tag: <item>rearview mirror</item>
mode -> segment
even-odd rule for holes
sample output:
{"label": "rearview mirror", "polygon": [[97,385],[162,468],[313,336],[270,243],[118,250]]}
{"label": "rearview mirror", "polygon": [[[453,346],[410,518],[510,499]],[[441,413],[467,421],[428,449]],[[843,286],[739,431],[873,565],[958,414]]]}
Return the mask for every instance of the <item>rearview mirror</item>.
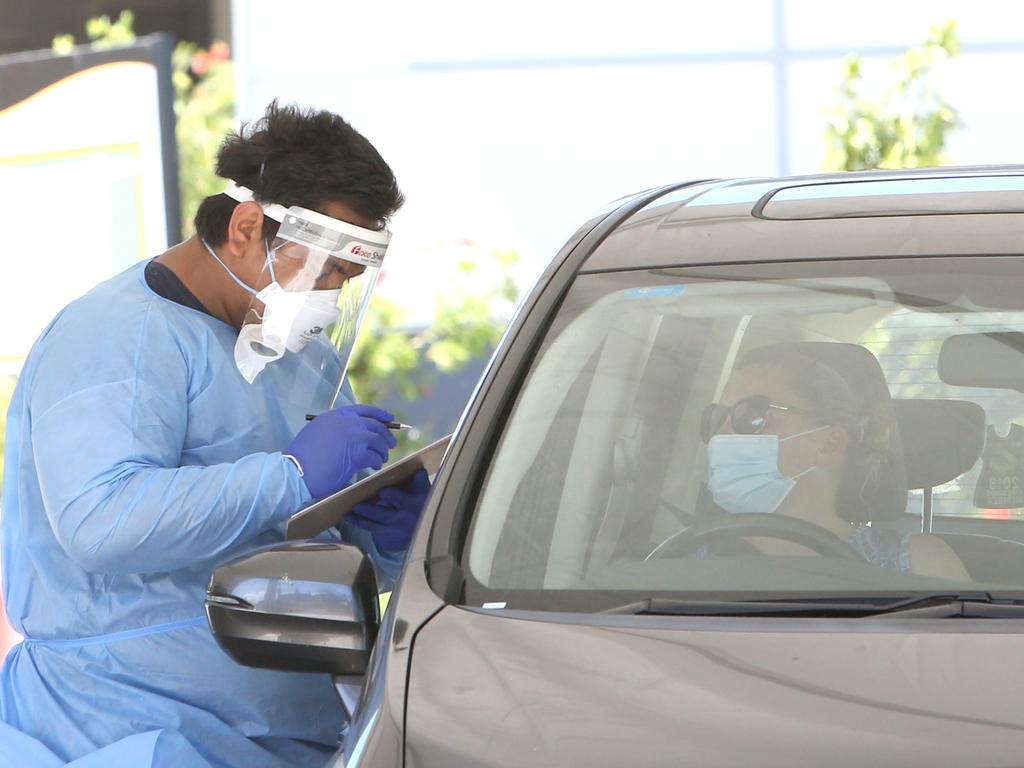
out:
{"label": "rearview mirror", "polygon": [[1024,332],[993,332],[954,335],[948,338],[942,343],[938,363],[939,379],[944,383],[958,386],[1009,389],[1024,391]]}
{"label": "rearview mirror", "polygon": [[208,620],[218,642],[230,656],[242,665],[275,669],[331,673],[337,675],[364,675],[380,622],[377,585],[372,563],[357,547],[340,543],[303,541],[280,544],[253,553],[218,568],[211,578],[205,603]]}

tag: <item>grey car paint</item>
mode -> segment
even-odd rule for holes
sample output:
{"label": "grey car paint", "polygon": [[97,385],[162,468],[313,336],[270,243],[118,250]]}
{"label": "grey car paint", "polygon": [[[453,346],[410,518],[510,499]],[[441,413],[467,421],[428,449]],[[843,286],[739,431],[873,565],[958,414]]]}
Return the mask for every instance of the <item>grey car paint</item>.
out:
{"label": "grey car paint", "polygon": [[[1009,766],[1024,763],[1024,715],[1019,703],[1024,660],[1023,622],[1012,620],[749,619],[531,614],[460,607],[460,541],[497,434],[538,341],[577,272],[722,263],[887,256],[1019,253],[1020,214],[1003,212],[820,221],[766,221],[750,214],[759,197],[789,182],[755,180],[678,185],[638,195],[583,227],[545,271],[506,334],[465,413],[439,475],[372,657],[360,706],[332,766],[406,766],[783,765]],[[833,183],[840,180],[1022,174],[1024,168],[810,177],[801,183]],[[713,192],[740,202],[690,206],[697,194]]]}
{"label": "grey car paint", "polygon": [[1022,622],[1000,622],[999,632],[975,633],[937,622],[909,623],[783,619],[727,619],[707,620],[655,617],[602,617],[602,624],[562,623],[554,614],[527,620],[447,606],[430,623],[417,640],[408,696],[407,766],[730,766],[773,765],[802,766],[1020,766],[1024,752],[1024,711],[1020,706],[1020,682],[1024,677]]}

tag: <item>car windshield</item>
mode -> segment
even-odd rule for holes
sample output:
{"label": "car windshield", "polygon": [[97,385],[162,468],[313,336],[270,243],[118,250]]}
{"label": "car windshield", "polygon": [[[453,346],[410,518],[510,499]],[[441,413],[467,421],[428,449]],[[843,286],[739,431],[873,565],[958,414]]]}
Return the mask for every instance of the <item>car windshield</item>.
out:
{"label": "car windshield", "polygon": [[547,331],[504,426],[480,489],[462,555],[466,601],[536,609],[601,610],[635,599],[749,600],[888,598],[925,593],[1024,597],[1024,291],[1018,289],[1024,263],[1018,256],[993,258],[893,259],[622,271],[579,275]]}

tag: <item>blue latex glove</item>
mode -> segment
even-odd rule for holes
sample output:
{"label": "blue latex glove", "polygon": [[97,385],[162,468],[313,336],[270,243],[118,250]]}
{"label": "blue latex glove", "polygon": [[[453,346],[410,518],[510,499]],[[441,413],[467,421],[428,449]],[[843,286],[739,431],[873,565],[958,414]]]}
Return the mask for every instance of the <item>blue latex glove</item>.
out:
{"label": "blue latex glove", "polygon": [[389,449],[396,447],[396,439],[383,422],[394,421],[394,416],[385,410],[368,405],[356,404],[335,409],[321,414],[303,428],[285,451],[285,456],[294,460],[311,495],[315,498],[322,498],[347,486],[357,472],[366,469],[379,469],[387,459]]}
{"label": "blue latex glove", "polygon": [[405,488],[392,487],[381,489],[375,502],[367,502],[356,505],[345,519],[352,524],[369,532],[379,550],[384,553],[392,553],[402,551],[408,547],[421,514],[430,488],[430,483],[426,471],[421,469],[412,478]]}

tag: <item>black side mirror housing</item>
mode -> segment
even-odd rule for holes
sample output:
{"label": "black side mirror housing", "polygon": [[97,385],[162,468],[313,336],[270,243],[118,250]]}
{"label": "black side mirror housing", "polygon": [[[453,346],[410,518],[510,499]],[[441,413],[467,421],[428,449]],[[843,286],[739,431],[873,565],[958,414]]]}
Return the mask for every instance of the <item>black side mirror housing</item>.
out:
{"label": "black side mirror housing", "polygon": [[332,542],[300,541],[273,545],[223,565],[214,572],[208,587],[205,608],[210,626],[221,647],[240,664],[271,669],[330,673],[336,675],[364,675],[380,623],[380,614],[375,573],[369,558],[355,546]]}

